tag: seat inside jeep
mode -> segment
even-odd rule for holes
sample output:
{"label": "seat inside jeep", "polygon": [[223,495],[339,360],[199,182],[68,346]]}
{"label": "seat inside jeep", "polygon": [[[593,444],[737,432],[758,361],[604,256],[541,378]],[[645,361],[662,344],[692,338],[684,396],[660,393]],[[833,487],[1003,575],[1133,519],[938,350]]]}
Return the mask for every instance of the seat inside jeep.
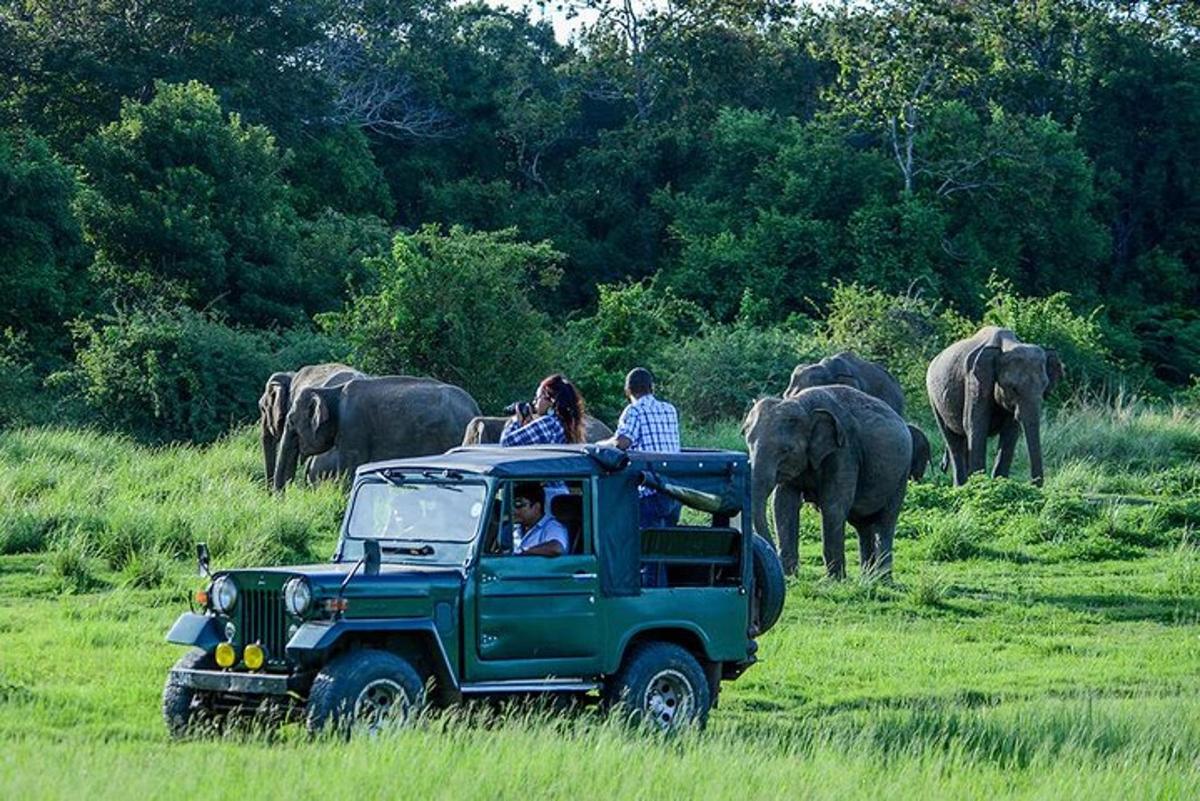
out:
{"label": "seat inside jeep", "polygon": [[551,501],[550,507],[550,514],[561,523],[568,530],[570,546],[568,552],[575,555],[582,552],[583,502],[582,495],[568,493],[555,496]]}

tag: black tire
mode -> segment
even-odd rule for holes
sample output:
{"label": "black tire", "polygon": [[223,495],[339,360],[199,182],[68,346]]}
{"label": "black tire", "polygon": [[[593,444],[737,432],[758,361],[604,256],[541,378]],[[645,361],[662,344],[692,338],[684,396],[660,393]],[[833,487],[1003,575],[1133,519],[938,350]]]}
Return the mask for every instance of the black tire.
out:
{"label": "black tire", "polygon": [[[220,718],[209,705],[205,694],[175,682],[170,673],[165,683],[162,698],[162,710],[164,719],[171,737],[177,739],[182,738],[199,729],[203,723],[210,723],[219,728]],[[175,663],[174,668],[185,669],[213,669],[217,667],[211,654],[197,648],[189,651]]]}
{"label": "black tire", "polygon": [[426,703],[426,690],[423,678],[408,661],[393,653],[371,649],[350,651],[333,660],[320,671],[314,680],[307,703],[306,720],[309,731],[313,733],[332,730],[346,737],[359,729],[371,734],[408,722],[423,709]]}
{"label": "black tire", "polygon": [[704,727],[712,702],[713,693],[703,668],[692,654],[680,646],[665,642],[649,642],[634,646],[627,654],[620,670],[606,683],[603,699],[608,706],[620,709],[632,720],[672,733],[689,726]]}
{"label": "black tire", "polygon": [[758,635],[765,633],[777,623],[783,611],[786,593],[786,585],[784,573],[779,557],[771,543],[759,535],[754,535],[753,544],[753,578],[754,582],[753,597],[752,624],[757,630]]}

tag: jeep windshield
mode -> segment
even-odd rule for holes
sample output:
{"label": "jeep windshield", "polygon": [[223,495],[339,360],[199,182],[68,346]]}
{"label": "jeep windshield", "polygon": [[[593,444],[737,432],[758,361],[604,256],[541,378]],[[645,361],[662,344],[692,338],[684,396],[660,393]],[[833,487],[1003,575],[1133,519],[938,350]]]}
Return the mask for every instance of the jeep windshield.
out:
{"label": "jeep windshield", "polygon": [[362,482],[354,496],[346,526],[346,538],[359,540],[372,539],[380,541],[381,555],[385,561],[453,562],[462,563],[465,551],[475,540],[484,511],[487,489],[486,484],[437,481],[412,481],[396,482],[384,480]]}

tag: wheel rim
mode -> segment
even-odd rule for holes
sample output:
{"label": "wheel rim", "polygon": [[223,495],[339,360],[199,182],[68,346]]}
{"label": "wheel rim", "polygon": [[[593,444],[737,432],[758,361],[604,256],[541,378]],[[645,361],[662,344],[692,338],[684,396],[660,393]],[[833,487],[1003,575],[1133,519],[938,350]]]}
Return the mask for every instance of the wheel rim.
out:
{"label": "wheel rim", "polygon": [[642,705],[647,718],[662,730],[672,730],[688,723],[694,714],[695,700],[694,688],[685,675],[675,669],[665,669],[655,674],[647,686]]}
{"label": "wheel rim", "polygon": [[401,726],[406,721],[412,706],[412,700],[404,688],[392,679],[377,679],[367,684],[359,694],[354,706],[354,720],[356,728],[361,728],[372,735]]}

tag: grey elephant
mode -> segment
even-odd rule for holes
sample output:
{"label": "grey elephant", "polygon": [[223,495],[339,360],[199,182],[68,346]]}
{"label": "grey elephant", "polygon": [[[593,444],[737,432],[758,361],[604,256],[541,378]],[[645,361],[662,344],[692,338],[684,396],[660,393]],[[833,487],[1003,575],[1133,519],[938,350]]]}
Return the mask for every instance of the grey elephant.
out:
{"label": "grey elephant", "polygon": [[814,364],[800,365],[794,369],[783,397],[789,397],[805,389],[820,386],[842,385],[853,387],[884,402],[900,415],[904,415],[905,401],[900,383],[882,365],[863,359],[850,351],[844,351],[825,358]]}
{"label": "grey elephant", "polygon": [[428,378],[406,376],[359,377],[335,387],[308,387],[296,394],[286,421],[274,483],[275,489],[282,489],[294,476],[298,461],[336,449],[335,472],[349,479],[358,466],[376,460],[441,453],[459,444],[467,421],[480,414],[478,406],[472,397],[459,387]]}
{"label": "grey elephant", "polygon": [[260,411],[260,437],[263,454],[266,482],[269,487],[273,485],[280,443],[293,397],[305,388],[312,386],[336,386],[364,375],[355,369],[340,363],[324,363],[305,366],[297,371],[273,373],[267,380],[258,404]]}
{"label": "grey elephant", "polygon": [[334,480],[339,477],[339,454],[335,448],[308,458],[305,463],[305,479],[308,486],[314,486],[320,482]]}
{"label": "grey elephant", "polygon": [[795,573],[798,562],[798,520],[800,503],[808,501],[820,510],[825,570],[831,578],[845,577],[845,525],[848,520],[858,532],[860,561],[864,573],[883,575],[891,573],[893,541],[898,514],[904,498],[912,459],[912,438],[904,420],[885,402],[851,387],[829,386],[802,390],[787,398],[763,398],[752,407],[743,427],[752,466],[752,504],[754,525],[759,534],[769,538],[766,509],[767,497],[775,490],[774,515],[779,536],[781,557],[786,572]]}
{"label": "grey elephant", "polygon": [[[510,417],[478,416],[469,421],[466,427],[461,444],[466,445],[491,444],[498,443],[505,424],[511,419]],[[589,415],[585,415],[584,419],[585,437],[586,442],[593,443],[610,438],[613,433],[609,427],[599,420]]]}
{"label": "grey elephant", "polygon": [[1040,430],[1042,403],[1063,375],[1063,366],[1054,350],[1021,342],[1011,330],[992,326],[983,328],[973,336],[950,345],[931,361],[926,376],[928,395],[949,456],[955,485],[962,485],[971,473],[984,471],[988,437],[999,435],[999,445],[992,472],[992,476],[1008,476],[1017,442],[1023,428],[1029,455],[1032,482],[1041,485],[1044,474]]}
{"label": "grey elephant", "polygon": [[920,481],[926,473],[931,461],[931,445],[923,431],[917,426],[909,424],[908,427],[912,441],[912,458],[909,476],[913,481]]}

